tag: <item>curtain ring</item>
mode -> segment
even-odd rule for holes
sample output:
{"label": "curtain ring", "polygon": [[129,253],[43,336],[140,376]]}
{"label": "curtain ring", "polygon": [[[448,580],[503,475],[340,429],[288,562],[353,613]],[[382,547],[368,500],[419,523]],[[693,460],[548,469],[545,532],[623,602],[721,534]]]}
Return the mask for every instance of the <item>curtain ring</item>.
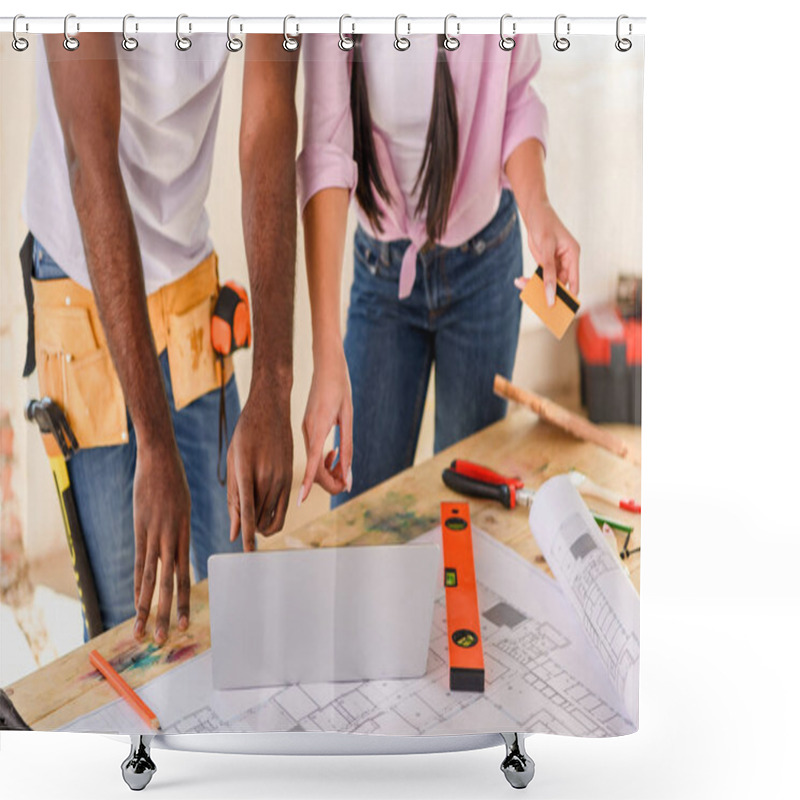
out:
{"label": "curtain ring", "polygon": [[[354,40],[350,37],[345,36],[343,30],[344,20],[353,18],[349,14],[345,14],[340,17],[339,24],[339,37],[340,37],[338,45],[341,50],[345,52],[351,50],[354,46]],[[351,30],[354,30],[354,25],[351,25]]]}
{"label": "curtain ring", "polygon": [[512,21],[512,36],[506,36],[504,32],[504,24],[506,19],[512,19],[512,14],[504,14],[500,20],[500,36],[499,47],[505,51],[509,51],[513,49],[515,45],[515,41],[513,37],[516,32],[516,23]]}
{"label": "curtain ring", "polygon": [[[560,52],[563,52],[569,49],[571,42],[566,36],[559,36],[559,20],[568,18],[564,14],[560,14],[555,17],[554,24],[554,40],[553,45],[556,50]],[[566,34],[569,35],[570,31],[570,24],[568,20],[566,27]]]}
{"label": "curtain ring", "polygon": [[456,37],[451,37],[448,32],[448,23],[450,19],[457,19],[456,14],[449,14],[445,16],[444,27],[444,36],[443,47],[449,51],[454,51],[458,49],[460,45],[460,40],[456,38],[460,31],[460,22],[456,21]]}
{"label": "curtain ring", "polygon": [[[395,49],[402,52],[408,50],[411,45],[410,39],[406,37],[401,37],[399,34],[399,21],[402,19],[407,19],[407,15],[401,14],[396,17],[394,26],[395,34],[395,38],[394,45]],[[410,35],[410,24],[407,23],[408,32]]]}
{"label": "curtain ring", "polygon": [[[78,39],[70,35],[68,31],[69,19],[75,19],[76,15],[74,14],[67,14],[64,19],[64,38],[63,47],[69,51],[74,51],[78,49],[79,45]],[[76,32],[79,31],[79,24],[76,23]]]}
{"label": "curtain ring", "polygon": [[[617,18],[616,25],[616,37],[615,48],[621,52],[626,52],[630,50],[632,46],[632,41],[628,38],[622,38],[620,34],[621,22],[630,18],[626,15],[621,15]],[[632,27],[630,23],[628,23],[628,34],[632,34]]]}
{"label": "curtain ring", "polygon": [[28,40],[22,37],[18,36],[17,27],[18,20],[25,19],[25,15],[19,14],[14,16],[12,26],[12,48],[18,52],[23,52],[28,48],[29,44]]}
{"label": "curtain ring", "polygon": [[288,24],[289,20],[294,20],[297,18],[291,15],[287,15],[284,19],[283,32],[284,36],[283,47],[286,51],[291,52],[297,50],[299,43],[297,38],[293,37],[288,34]]}
{"label": "curtain ring", "polygon": [[[175,45],[178,50],[183,51],[187,51],[192,45],[191,39],[181,34],[180,28],[181,20],[188,18],[188,14],[179,14],[176,19],[176,40]],[[191,22],[189,25],[189,30],[191,33]]]}
{"label": "curtain ring", "polygon": [[[121,45],[123,49],[129,52],[135,50],[138,46],[138,39],[131,37],[127,34],[127,23],[129,19],[134,19],[134,15],[130,14],[126,14],[123,18],[122,25],[122,36]],[[136,30],[138,30],[138,23],[136,26]]]}
{"label": "curtain ring", "polygon": [[229,15],[227,22],[227,39],[226,46],[229,51],[233,53],[238,52],[243,48],[243,41],[239,38],[232,35],[231,26],[232,21],[240,18],[236,15]]}

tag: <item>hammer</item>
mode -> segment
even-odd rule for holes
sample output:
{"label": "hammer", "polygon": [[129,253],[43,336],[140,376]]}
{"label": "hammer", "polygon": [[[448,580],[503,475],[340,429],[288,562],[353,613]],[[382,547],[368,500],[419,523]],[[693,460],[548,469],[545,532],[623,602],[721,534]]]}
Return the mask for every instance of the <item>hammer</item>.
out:
{"label": "hammer", "polygon": [[87,638],[93,638],[104,630],[99,607],[95,583],[70,481],[67,462],[80,447],[62,409],[55,401],[48,397],[38,400],[30,400],[25,409],[25,419],[38,425],[54,477],[59,498],[73,570],[83,611],[84,627]]}

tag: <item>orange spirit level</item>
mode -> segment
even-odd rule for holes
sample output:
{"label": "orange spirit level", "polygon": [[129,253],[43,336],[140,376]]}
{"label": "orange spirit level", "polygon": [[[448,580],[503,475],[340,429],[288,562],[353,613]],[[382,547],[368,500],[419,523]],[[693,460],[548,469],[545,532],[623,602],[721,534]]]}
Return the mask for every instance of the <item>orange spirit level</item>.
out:
{"label": "orange spirit level", "polygon": [[448,638],[450,669],[450,689],[454,691],[470,691],[483,692],[485,674],[473,554],[471,525],[468,503],[442,502],[441,515]]}

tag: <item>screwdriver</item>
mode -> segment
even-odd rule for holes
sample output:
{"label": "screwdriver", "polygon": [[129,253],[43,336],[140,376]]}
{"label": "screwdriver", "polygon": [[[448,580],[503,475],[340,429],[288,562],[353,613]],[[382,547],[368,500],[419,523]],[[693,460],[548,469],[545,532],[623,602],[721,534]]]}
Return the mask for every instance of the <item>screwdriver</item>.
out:
{"label": "screwdriver", "polygon": [[[461,494],[500,502],[505,508],[514,509],[517,505],[530,506],[535,495],[534,491],[525,487],[520,479],[502,475],[486,467],[464,460],[456,459],[451,462],[450,467],[445,469],[442,474],[443,482],[452,490]],[[633,530],[632,526],[627,525],[590,510],[594,518],[601,527],[605,523],[611,527],[627,533]]]}

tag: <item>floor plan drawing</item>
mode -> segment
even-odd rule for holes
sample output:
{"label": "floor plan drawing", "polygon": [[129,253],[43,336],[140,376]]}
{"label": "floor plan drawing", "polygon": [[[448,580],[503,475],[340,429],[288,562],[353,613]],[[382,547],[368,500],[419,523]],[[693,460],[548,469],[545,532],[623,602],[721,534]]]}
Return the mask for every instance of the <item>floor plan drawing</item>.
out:
{"label": "floor plan drawing", "polygon": [[[214,691],[211,681],[212,650],[199,655],[140,688],[139,693],[160,718],[164,733],[303,731],[327,731],[405,735],[425,735],[517,731],[600,737],[631,733],[636,729],[598,654],[557,583],[492,537],[474,530],[474,548],[486,678],[484,692],[450,692],[445,598],[443,585],[435,604],[426,675],[417,679],[288,685],[263,689]],[[145,733],[137,717],[119,700],[72,722],[65,730]],[[420,541],[442,535],[437,528],[420,537]]]}

